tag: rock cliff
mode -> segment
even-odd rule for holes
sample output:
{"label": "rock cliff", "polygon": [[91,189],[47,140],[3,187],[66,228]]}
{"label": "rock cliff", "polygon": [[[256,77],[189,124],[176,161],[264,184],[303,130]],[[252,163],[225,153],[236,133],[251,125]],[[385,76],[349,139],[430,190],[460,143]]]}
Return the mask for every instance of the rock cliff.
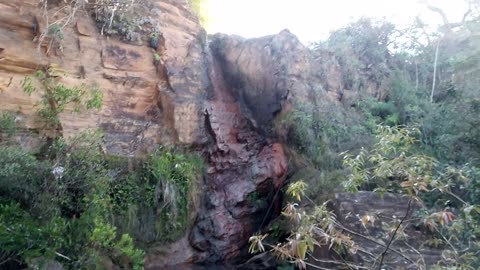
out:
{"label": "rock cliff", "polygon": [[[286,30],[276,35],[250,40],[219,34],[211,37],[208,44],[206,34],[189,8],[187,0],[138,0],[129,14],[127,25],[123,22],[114,22],[115,31],[105,31],[105,22],[80,7],[61,33],[61,41],[41,34],[49,31],[46,17],[51,20],[69,16],[69,10],[53,5],[44,10],[37,0],[10,1],[0,0],[0,112],[10,112],[14,114],[19,131],[12,140],[28,149],[39,149],[53,131],[45,128],[45,123],[36,113],[41,94],[27,95],[22,88],[22,80],[40,70],[55,70],[57,83],[72,87],[83,84],[99,89],[104,95],[102,110],[75,112],[72,106],[59,115],[62,136],[68,138],[86,129],[98,128],[103,131],[105,139],[105,153],[131,157],[143,156],[161,145],[181,144],[204,153],[207,166],[200,190],[201,200],[193,225],[182,239],[170,245],[153,246],[148,252],[145,267],[149,269],[164,269],[168,266],[189,263],[215,263],[235,260],[245,254],[248,238],[279,214],[281,206],[281,188],[287,176],[288,166],[285,152],[272,125],[278,115],[303,104],[331,104],[337,106],[349,96],[359,94],[342,81],[339,66],[322,64],[329,55],[315,56],[292,34]],[[367,94],[382,98],[386,87],[372,83],[366,86]]]}
{"label": "rock cliff", "polygon": [[[159,145],[180,144],[198,149],[205,154],[207,167],[201,191],[202,203],[197,211],[197,217],[191,230],[179,241],[167,247],[153,247],[147,257],[146,268],[161,268],[167,265],[197,262],[211,263],[234,260],[244,253],[248,238],[280,210],[278,191],[286,177],[287,161],[281,145],[259,133],[249,118],[245,116],[243,105],[224,78],[224,72],[216,59],[209,53],[206,34],[189,8],[187,1],[165,0],[138,1],[129,18],[136,27],[125,35],[106,32],[97,18],[80,7],[62,30],[62,38],[57,40],[52,37],[41,38],[49,26],[47,19],[66,18],[71,10],[52,5],[45,11],[37,0],[13,1],[1,0],[0,5],[0,111],[14,113],[19,131],[12,140],[29,149],[39,149],[53,133],[37,113],[37,105],[42,96],[38,92],[28,96],[22,89],[23,79],[39,71],[55,70],[56,83],[71,87],[83,84],[99,89],[104,95],[102,110],[76,112],[69,106],[59,117],[62,137],[68,138],[86,129],[99,128],[105,135],[105,153],[130,157],[141,156],[156,149]],[[151,38],[153,33],[157,36],[153,45]]]}

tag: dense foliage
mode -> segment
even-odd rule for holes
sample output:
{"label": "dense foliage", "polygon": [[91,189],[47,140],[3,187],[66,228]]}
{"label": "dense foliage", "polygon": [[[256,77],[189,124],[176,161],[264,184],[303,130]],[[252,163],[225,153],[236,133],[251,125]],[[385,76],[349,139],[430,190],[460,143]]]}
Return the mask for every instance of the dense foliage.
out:
{"label": "dense foliage", "polygon": [[160,149],[145,160],[134,161],[138,164],[128,169],[129,159],[107,156],[101,152],[101,136],[99,132],[90,131],[69,140],[57,139],[44,151],[35,155],[15,146],[1,145],[0,150],[0,261],[2,268],[25,266],[36,268],[56,260],[68,269],[95,269],[104,267],[109,260],[125,269],[142,269],[144,252],[141,248],[147,248],[149,243],[170,241],[182,236],[190,220],[190,210],[195,196],[193,190],[202,168],[200,158],[172,149]]}
{"label": "dense foliage", "polygon": [[[353,269],[382,269],[383,257],[392,242],[415,236],[406,234],[408,226],[422,227],[425,232],[431,233],[431,237],[425,245],[443,246],[442,260],[432,267],[436,269],[478,269],[480,262],[477,255],[480,249],[480,207],[478,198],[480,170],[471,166],[455,167],[442,164],[432,157],[416,153],[413,148],[420,134],[414,129],[380,126],[377,135],[377,142],[371,151],[362,149],[358,155],[344,155],[344,165],[351,172],[344,184],[346,190],[354,192],[360,190],[372,190],[382,194],[386,192],[405,194],[409,199],[407,214],[411,204],[415,203],[423,206],[416,211],[417,218],[407,220],[394,220],[388,225],[396,229],[389,232],[390,243],[387,245],[359,232],[350,230],[337,220],[335,214],[328,208],[328,201],[320,205],[302,206],[301,202],[305,197],[309,204],[314,202],[306,195],[307,185],[302,181],[292,183],[285,192],[293,199],[286,204],[282,213],[290,223],[288,236],[279,243],[269,241],[268,234],[251,236],[250,241],[250,252],[272,252],[280,258],[291,262],[301,269],[321,263]],[[380,254],[369,254],[371,259],[359,264],[349,259],[363,248],[352,239],[352,235],[360,236],[380,246],[385,247],[385,252]],[[335,260],[315,257],[314,251],[326,246],[333,252]],[[418,269],[428,269],[425,260],[414,260],[402,255]],[[360,218],[364,226],[374,222],[375,217],[367,215]]]}
{"label": "dense foliage", "polygon": [[[301,268],[320,264],[343,269],[378,269],[382,268],[384,254],[373,254],[369,265],[359,265],[352,258],[361,247],[351,239],[360,233],[350,231],[338,221],[326,202],[337,191],[373,191],[382,194],[389,193],[402,194],[423,206],[411,221],[392,220],[391,243],[405,236],[403,229],[409,226],[422,230],[431,238],[422,245],[443,249],[442,257],[433,268],[437,269],[478,269],[480,215],[478,203],[480,173],[480,131],[479,114],[480,88],[478,61],[480,56],[479,19],[478,14],[453,29],[441,28],[439,32],[428,34],[424,23],[418,19],[408,29],[396,29],[391,23],[364,18],[333,33],[327,41],[315,44],[313,51],[322,78],[327,81],[328,68],[335,67],[340,71],[343,91],[339,96],[343,106],[331,107],[321,102],[312,107],[297,108],[284,117],[281,124],[288,129],[287,143],[292,153],[292,164],[298,171],[291,177],[292,183],[286,191],[292,197],[286,203],[281,220],[286,220],[290,225],[283,228],[283,237],[272,237],[273,228],[251,238],[250,252],[272,252],[283,260],[294,263]],[[314,250],[326,246],[334,255],[329,259],[314,257]],[[419,269],[426,269],[425,261],[412,262]],[[361,217],[365,227],[372,217]],[[387,252],[390,246],[383,246]],[[353,96],[354,100],[345,98]]]}
{"label": "dense foliage", "polygon": [[[441,38],[441,33],[432,33],[425,38],[419,36],[425,24],[418,20],[408,29],[397,29],[388,22],[364,18],[332,33],[329,40],[315,44],[313,51],[321,76],[334,67],[340,71],[343,89],[340,98],[344,106],[333,106],[323,100],[314,106],[306,105],[293,111],[284,117],[283,124],[288,127],[288,144],[310,162],[314,168],[326,174],[330,172],[342,170],[340,154],[345,151],[356,153],[363,147],[368,148],[372,146],[374,134],[378,123],[390,126],[403,125],[419,128],[422,135],[417,148],[444,163],[480,165],[480,128],[478,114],[480,97],[478,67],[471,63],[480,57],[478,34],[480,30],[478,19],[470,21],[458,30]],[[435,50],[438,43],[433,40],[442,38],[440,44],[433,100],[431,100]],[[338,184],[341,180],[337,173],[329,177]],[[343,100],[345,96],[356,98]],[[301,174],[298,179],[305,178]],[[322,77],[326,82],[328,77]]]}

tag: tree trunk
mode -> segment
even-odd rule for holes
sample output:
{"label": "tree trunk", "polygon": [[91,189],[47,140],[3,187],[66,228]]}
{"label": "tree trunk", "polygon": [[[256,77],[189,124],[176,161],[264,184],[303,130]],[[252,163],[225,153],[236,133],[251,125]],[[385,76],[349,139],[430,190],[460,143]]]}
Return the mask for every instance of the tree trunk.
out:
{"label": "tree trunk", "polygon": [[440,43],[441,39],[439,38],[436,48],[435,53],[434,67],[433,76],[432,88],[430,98],[430,102],[433,103],[433,99],[435,90],[436,83],[437,71],[437,66],[439,50]]}
{"label": "tree trunk", "polygon": [[415,67],[416,77],[415,92],[418,92],[419,82],[418,66],[418,63],[416,59],[415,60]]}

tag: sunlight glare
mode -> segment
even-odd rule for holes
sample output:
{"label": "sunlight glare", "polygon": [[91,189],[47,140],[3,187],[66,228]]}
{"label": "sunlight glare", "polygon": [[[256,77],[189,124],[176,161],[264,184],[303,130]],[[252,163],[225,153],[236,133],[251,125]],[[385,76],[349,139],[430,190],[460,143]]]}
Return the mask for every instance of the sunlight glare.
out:
{"label": "sunlight glare", "polygon": [[[399,26],[404,26],[410,23],[415,16],[419,16],[430,25],[435,26],[442,22],[440,16],[426,9],[425,5],[418,4],[418,0],[205,0],[204,7],[207,13],[208,19],[206,27],[210,34],[218,32],[243,36],[248,38],[274,34],[284,29],[288,29],[299,37],[302,42],[306,43],[326,38],[330,32],[343,26],[354,20],[364,16],[385,18]],[[463,0],[432,0],[429,2],[445,10],[451,22],[460,21],[467,8]]]}

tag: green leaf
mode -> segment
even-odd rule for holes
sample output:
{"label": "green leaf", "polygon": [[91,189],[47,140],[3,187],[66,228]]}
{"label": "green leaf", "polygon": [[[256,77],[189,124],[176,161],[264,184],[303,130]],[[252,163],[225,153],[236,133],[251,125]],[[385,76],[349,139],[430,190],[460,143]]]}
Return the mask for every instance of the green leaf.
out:
{"label": "green leaf", "polygon": [[300,259],[303,260],[305,259],[308,246],[307,245],[306,241],[302,240],[304,241],[301,241],[297,242],[297,254]]}

